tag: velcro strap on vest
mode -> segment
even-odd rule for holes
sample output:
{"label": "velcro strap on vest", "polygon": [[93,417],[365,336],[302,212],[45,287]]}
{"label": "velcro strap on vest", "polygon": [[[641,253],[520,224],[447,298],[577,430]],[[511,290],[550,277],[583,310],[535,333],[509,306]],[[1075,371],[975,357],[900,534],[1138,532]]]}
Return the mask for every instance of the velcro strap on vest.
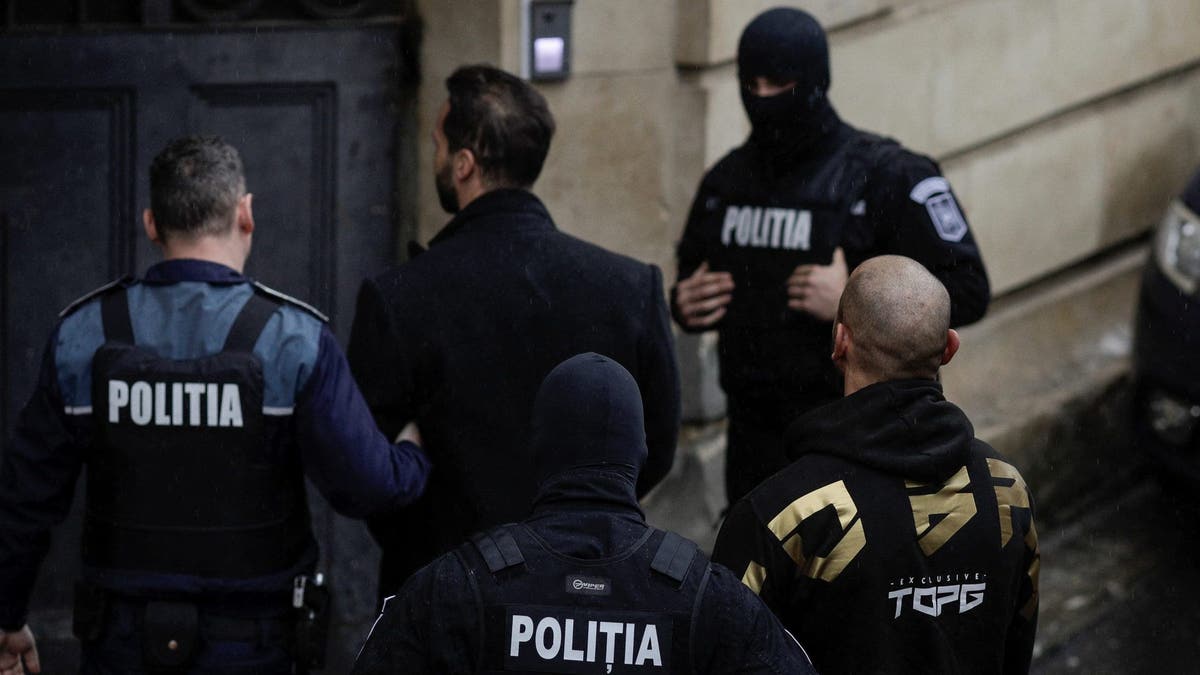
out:
{"label": "velcro strap on vest", "polygon": [[101,300],[101,314],[103,328],[106,340],[126,344],[134,344],[134,339],[126,290],[121,288],[103,296]]}
{"label": "velcro strap on vest", "polygon": [[515,539],[509,531],[501,527],[488,532],[476,534],[472,537],[472,541],[491,573],[496,574],[501,571],[524,563],[525,559]]}
{"label": "velcro strap on vest", "polygon": [[281,306],[282,302],[255,292],[251,296],[239,312],[226,337],[222,351],[229,352],[252,352],[257,341],[266,324],[277,309]]}
{"label": "velcro strap on vest", "polygon": [[673,532],[667,531],[655,554],[651,564],[653,570],[673,580],[678,584],[682,584],[685,578],[693,560],[698,552],[698,548],[696,544]]}

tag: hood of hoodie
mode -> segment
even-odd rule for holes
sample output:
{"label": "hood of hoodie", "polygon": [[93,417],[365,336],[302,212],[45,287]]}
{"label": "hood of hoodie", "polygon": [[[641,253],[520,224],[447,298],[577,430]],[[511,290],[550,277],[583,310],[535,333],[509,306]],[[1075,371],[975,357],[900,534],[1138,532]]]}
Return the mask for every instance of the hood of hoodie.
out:
{"label": "hood of hoodie", "polygon": [[840,457],[871,468],[918,482],[940,482],[949,478],[966,463],[974,436],[973,427],[961,409],[945,400],[940,383],[930,380],[902,380],[872,384],[838,401],[812,411],[793,422],[784,435],[788,455],[793,460],[808,454],[822,454]]}

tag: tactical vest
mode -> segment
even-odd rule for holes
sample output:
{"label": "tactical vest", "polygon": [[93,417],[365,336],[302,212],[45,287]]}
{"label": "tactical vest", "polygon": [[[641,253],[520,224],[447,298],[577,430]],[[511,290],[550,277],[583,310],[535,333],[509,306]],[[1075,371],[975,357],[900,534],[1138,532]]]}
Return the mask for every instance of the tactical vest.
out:
{"label": "tactical vest", "polygon": [[163,358],[134,343],[126,290],[118,289],[101,297],[101,310],[105,341],[93,356],[92,393],[96,434],[88,464],[83,556],[85,564],[99,568],[185,574],[219,578],[249,578],[276,572],[294,565],[308,545],[310,528],[301,467],[285,467],[268,458],[262,365],[253,352],[256,341],[280,302],[256,291],[238,314],[219,353],[201,358],[177,360]]}
{"label": "tactical vest", "polygon": [[506,525],[476,536],[455,551],[467,570],[474,570],[484,608],[480,673],[520,672],[575,673],[692,673],[691,627],[709,576],[709,563],[693,543],[673,533],[650,528],[632,552],[618,560],[590,561],[569,558],[553,552],[524,525]]}
{"label": "tactical vest", "polygon": [[848,129],[850,136],[827,153],[784,167],[770,167],[747,146],[734,151],[734,158],[711,184],[714,211],[705,227],[715,239],[709,259],[712,269],[732,273],[735,284],[733,299],[721,324],[719,352],[722,386],[730,393],[792,385],[815,386],[824,379],[832,397],[837,395],[839,377],[830,362],[830,324],[787,308],[787,281],[797,266],[805,264],[829,264],[837,247],[855,248],[863,237],[863,201],[868,175],[883,150],[894,142]]}

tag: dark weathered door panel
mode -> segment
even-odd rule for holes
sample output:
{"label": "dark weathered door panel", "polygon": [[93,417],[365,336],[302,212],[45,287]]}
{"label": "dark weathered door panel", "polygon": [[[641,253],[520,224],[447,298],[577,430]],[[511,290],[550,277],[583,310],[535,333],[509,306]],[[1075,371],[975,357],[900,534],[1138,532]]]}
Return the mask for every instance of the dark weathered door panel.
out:
{"label": "dark weathered door panel", "polygon": [[[0,37],[0,427],[6,439],[18,409],[30,395],[45,341],[60,309],[74,298],[124,272],[141,272],[159,256],[142,234],[140,212],[149,202],[146,173],[150,161],[169,139],[187,133],[219,134],[241,149],[257,227],[247,273],[330,314],[339,338],[347,337],[358,281],[395,260],[397,133],[405,107],[397,91],[401,62],[400,32],[393,24],[367,27],[246,29],[11,35]],[[332,654],[334,664],[346,663],[372,614],[373,548],[360,526],[336,517],[318,499],[313,517],[323,546],[323,565],[341,587],[339,615],[345,648]],[[71,588],[78,566],[78,515],[56,532],[54,548],[43,569],[35,600],[42,621],[55,624],[42,651],[63,652],[71,645],[53,641],[66,630]],[[70,662],[57,661],[52,670],[71,669]]]}

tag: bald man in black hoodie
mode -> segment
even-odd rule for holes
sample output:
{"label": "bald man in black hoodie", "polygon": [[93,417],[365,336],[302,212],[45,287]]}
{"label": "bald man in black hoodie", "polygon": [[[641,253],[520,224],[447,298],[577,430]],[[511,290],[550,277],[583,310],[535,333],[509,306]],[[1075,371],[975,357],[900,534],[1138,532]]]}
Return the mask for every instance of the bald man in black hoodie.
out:
{"label": "bald man in black hoodie", "polygon": [[808,648],[821,673],[1028,673],[1036,627],[1039,551],[1029,491],[1018,471],[985,443],[974,438],[973,427],[961,410],[944,399],[936,375],[958,350],[959,336],[950,327],[950,301],[944,286],[917,262],[900,256],[884,256],[865,261],[849,278],[835,321],[833,359],[844,375],[845,398],[804,414],[788,428],[784,441],[792,463],[734,505],[717,539],[713,560],[732,569]]}
{"label": "bald man in black hoodie", "polygon": [[636,382],[620,363],[590,352],[572,357],[549,372],[534,402],[532,451],[538,490],[532,513],[525,521],[482,532],[413,575],[396,598],[389,599],[352,672],[362,675],[389,673],[547,672],[556,673],[813,673],[807,657],[774,616],[726,569],[709,563],[693,542],[646,525],[635,494],[638,475],[648,456],[641,400]]}

